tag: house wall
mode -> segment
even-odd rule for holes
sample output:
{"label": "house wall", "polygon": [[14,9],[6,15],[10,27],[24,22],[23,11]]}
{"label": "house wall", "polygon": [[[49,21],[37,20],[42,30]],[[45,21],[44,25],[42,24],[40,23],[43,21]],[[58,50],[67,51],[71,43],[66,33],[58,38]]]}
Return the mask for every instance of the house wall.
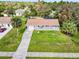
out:
{"label": "house wall", "polygon": [[[60,31],[59,26],[33,26],[35,30],[54,30],[59,31],[59,29]],[[27,27],[29,27],[28,25]]]}
{"label": "house wall", "polygon": [[6,28],[11,27],[13,26],[10,24],[0,24],[1,29],[2,28]]}
{"label": "house wall", "polygon": [[22,13],[16,13],[16,16],[22,16]]}

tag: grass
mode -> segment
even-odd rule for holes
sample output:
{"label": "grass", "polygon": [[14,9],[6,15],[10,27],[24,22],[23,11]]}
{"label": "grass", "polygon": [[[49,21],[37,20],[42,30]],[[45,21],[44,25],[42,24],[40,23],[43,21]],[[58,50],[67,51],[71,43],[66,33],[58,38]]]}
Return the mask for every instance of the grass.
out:
{"label": "grass", "polygon": [[47,58],[49,57],[27,57],[27,59],[79,59],[79,58],[60,58],[56,57],[58,58],[53,57]]}
{"label": "grass", "polygon": [[25,29],[25,21],[22,21],[22,26],[18,28],[19,33],[18,34],[17,36],[17,28],[13,28],[8,34],[1,39],[0,40],[0,51],[16,51],[17,48],[21,41],[21,39]]}
{"label": "grass", "polygon": [[79,44],[79,31],[77,34],[73,36],[72,40],[77,43]]}
{"label": "grass", "polygon": [[[32,37],[30,45],[28,51],[31,52],[77,52],[75,53],[79,52],[79,45],[76,45],[72,40],[71,41],[72,37],[70,37],[61,33],[62,32],[54,31],[34,31]],[[76,38],[75,37],[75,39],[76,39]]]}
{"label": "grass", "polygon": [[0,59],[11,59],[11,57],[0,57]]}

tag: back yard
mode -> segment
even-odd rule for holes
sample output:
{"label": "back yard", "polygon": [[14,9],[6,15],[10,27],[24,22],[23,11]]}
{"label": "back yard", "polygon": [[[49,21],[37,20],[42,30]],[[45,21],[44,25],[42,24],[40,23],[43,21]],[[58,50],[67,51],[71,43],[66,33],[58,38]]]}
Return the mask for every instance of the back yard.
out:
{"label": "back yard", "polygon": [[73,39],[78,39],[79,37],[79,33],[75,36],[74,37],[70,37],[66,35],[63,34],[63,33],[56,31],[34,31],[33,34],[30,44],[28,51],[33,52],[77,52],[78,54],[79,50],[79,45],[74,43],[72,40]]}

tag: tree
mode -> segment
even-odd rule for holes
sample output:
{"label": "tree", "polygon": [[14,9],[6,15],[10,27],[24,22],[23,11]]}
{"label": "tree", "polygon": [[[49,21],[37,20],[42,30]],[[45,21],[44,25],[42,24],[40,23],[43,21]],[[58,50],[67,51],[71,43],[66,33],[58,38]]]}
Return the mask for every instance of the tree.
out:
{"label": "tree", "polygon": [[47,3],[42,1],[37,3],[36,3],[33,8],[37,11],[37,16],[46,17],[50,14],[51,9]]}
{"label": "tree", "polygon": [[61,30],[62,32],[68,35],[75,35],[77,32],[77,27],[74,21],[70,20],[67,20],[63,22]]}
{"label": "tree", "polygon": [[26,9],[25,7],[25,11],[24,15],[25,17],[29,17],[31,14],[32,13],[29,7],[27,7]]}
{"label": "tree", "polygon": [[0,13],[4,11],[5,10],[5,6],[0,6]]}
{"label": "tree", "polygon": [[13,24],[13,26],[18,28],[19,27],[22,25],[22,22],[20,17],[14,17],[12,18]]}
{"label": "tree", "polygon": [[55,11],[52,10],[49,15],[50,18],[58,18],[58,13],[59,12]]}
{"label": "tree", "polygon": [[22,24],[21,18],[19,17],[14,17],[12,18],[13,24],[13,26],[17,28],[17,35],[16,33],[17,37],[19,34],[19,30],[18,29]]}
{"label": "tree", "polygon": [[25,10],[24,17],[26,17],[30,16],[30,14],[27,10],[26,12]]}
{"label": "tree", "polygon": [[0,13],[0,17],[3,17],[4,15]]}
{"label": "tree", "polygon": [[32,13],[31,11],[30,16],[37,16],[37,11],[33,8],[31,8]]}

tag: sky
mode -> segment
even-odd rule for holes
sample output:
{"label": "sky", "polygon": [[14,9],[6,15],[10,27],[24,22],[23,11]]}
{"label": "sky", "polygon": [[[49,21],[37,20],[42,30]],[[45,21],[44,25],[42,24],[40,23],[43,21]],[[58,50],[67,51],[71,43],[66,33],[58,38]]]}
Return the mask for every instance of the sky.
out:
{"label": "sky", "polygon": [[[30,2],[28,1],[35,2],[38,0],[0,0],[1,1],[23,1]],[[52,2],[57,1],[57,2],[62,0],[45,0],[44,1],[48,2]],[[63,0],[64,1],[69,1],[70,2],[71,1],[75,2],[79,2],[79,0]]]}

